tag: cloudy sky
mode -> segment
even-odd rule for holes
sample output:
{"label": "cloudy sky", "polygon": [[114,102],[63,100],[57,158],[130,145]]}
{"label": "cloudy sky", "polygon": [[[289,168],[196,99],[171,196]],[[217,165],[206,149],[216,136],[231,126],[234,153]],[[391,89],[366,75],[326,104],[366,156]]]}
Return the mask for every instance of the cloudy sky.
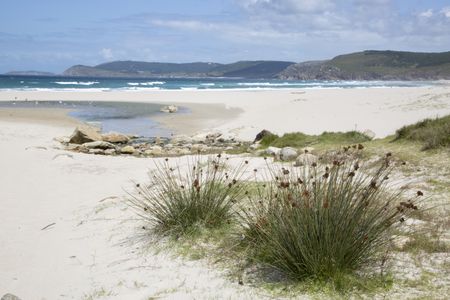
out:
{"label": "cloudy sky", "polygon": [[299,61],[329,58],[339,54],[370,49],[386,49],[433,52],[450,50],[450,0],[444,0],[216,0],[38,0],[0,0],[0,73],[12,70],[41,70],[59,72],[74,64],[92,65],[111,60],[133,60],[179,62],[202,61],[227,62],[258,59]]}

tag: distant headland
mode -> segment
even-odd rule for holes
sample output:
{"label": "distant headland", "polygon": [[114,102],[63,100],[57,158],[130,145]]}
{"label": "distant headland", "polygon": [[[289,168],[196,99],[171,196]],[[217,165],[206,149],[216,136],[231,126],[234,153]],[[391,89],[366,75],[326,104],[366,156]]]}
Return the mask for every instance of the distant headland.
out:
{"label": "distant headland", "polygon": [[[59,75],[71,77],[137,78],[149,78],[162,77],[185,78],[192,77],[215,78],[219,77],[238,78],[297,80],[443,80],[450,79],[450,52],[431,53],[368,50],[349,54],[340,55],[328,60],[302,62],[298,63],[286,61],[243,61],[227,64],[209,62],[175,63],[132,61],[113,61],[94,66],[76,65],[69,68]],[[34,71],[25,72],[8,72],[6,75],[55,76],[51,73]]]}

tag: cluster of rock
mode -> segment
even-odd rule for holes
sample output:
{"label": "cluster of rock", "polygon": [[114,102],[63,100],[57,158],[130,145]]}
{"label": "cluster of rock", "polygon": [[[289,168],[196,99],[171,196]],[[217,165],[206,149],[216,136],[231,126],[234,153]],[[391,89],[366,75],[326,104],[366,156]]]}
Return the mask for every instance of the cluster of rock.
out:
{"label": "cluster of rock", "polygon": [[130,136],[114,132],[102,134],[96,128],[85,126],[81,126],[76,128],[71,137],[58,139],[58,141],[65,145],[65,149],[71,151],[101,155],[121,155],[148,156],[170,156],[185,155],[203,153],[213,153],[231,150],[242,145],[234,136],[226,136],[219,132],[200,134],[194,136],[180,135],[174,136],[170,139],[166,138],[142,139],[136,136]]}

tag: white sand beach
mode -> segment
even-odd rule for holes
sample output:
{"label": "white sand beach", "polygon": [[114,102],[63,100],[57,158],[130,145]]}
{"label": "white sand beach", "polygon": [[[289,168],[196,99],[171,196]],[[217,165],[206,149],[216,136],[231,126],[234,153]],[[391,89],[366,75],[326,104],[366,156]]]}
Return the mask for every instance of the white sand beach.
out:
{"label": "white sand beach", "polygon": [[335,89],[264,90],[236,90],[222,91],[209,90],[199,91],[142,91],[124,92],[120,91],[104,92],[90,92],[86,91],[68,92],[60,91],[56,92],[26,91],[0,92],[0,101],[49,100],[121,101],[177,104],[191,108],[192,115],[169,115],[158,119],[162,124],[173,128],[176,133],[191,134],[197,131],[210,131],[215,129],[233,133],[242,139],[252,140],[259,131],[266,129],[278,134],[299,131],[309,134],[319,134],[325,131],[373,130],[378,138],[390,135],[403,125],[413,123],[424,118],[444,115],[450,113],[450,83],[444,83],[438,86],[418,87]]}
{"label": "white sand beach", "polygon": [[[253,287],[240,285],[226,277],[225,272],[213,268],[202,261],[185,260],[165,250],[157,252],[159,245],[138,243],[140,223],[124,203],[126,192],[132,190],[134,182],[147,181],[147,170],[153,167],[153,158],[111,157],[69,152],[60,149],[60,144],[53,138],[71,134],[78,121],[64,116],[63,112],[27,112],[9,108],[0,110],[0,196],[2,217],[0,233],[0,294],[13,293],[24,299],[135,299],[169,298],[174,299],[250,299],[261,298]],[[441,116],[450,113],[450,84],[431,87],[352,89],[235,91],[161,91],[139,92],[43,92],[21,91],[0,92],[0,101],[50,100],[132,101],[176,104],[191,108],[191,115],[172,114],[157,119],[178,133],[219,130],[232,133],[243,139],[252,140],[261,129],[267,129],[279,134],[296,131],[319,134],[323,131],[373,130],[379,138],[392,134],[400,127],[427,117]],[[253,163],[258,166],[263,160],[254,158]]]}

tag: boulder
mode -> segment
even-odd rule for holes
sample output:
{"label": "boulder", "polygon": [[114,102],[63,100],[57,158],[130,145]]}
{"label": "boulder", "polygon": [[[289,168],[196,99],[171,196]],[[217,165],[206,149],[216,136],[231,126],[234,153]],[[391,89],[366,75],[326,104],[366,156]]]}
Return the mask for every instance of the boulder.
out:
{"label": "boulder", "polygon": [[313,163],[317,163],[318,161],[318,157],[312,154],[308,153],[302,153],[304,154],[300,154],[296,159],[295,165],[298,166],[309,166]]}
{"label": "boulder", "polygon": [[95,129],[91,127],[85,126],[78,126],[74,131],[69,140],[69,143],[78,144],[83,144],[89,142],[97,141],[101,141],[102,137],[99,132]]}
{"label": "boulder", "polygon": [[261,140],[266,136],[272,135],[274,134],[269,131],[264,129],[265,130],[263,130],[257,134],[255,138],[253,143],[257,142]]}
{"label": "boulder", "polygon": [[291,147],[285,147],[281,149],[280,154],[280,159],[284,161],[292,160],[296,158],[298,155],[297,150]]}
{"label": "boulder", "polygon": [[125,144],[129,142],[130,138],[126,135],[114,132],[110,132],[102,135],[102,140],[106,142],[113,143],[118,143]]}
{"label": "boulder", "polygon": [[169,105],[167,106],[163,106],[160,110],[161,112],[170,113],[174,113],[178,111],[178,107],[174,105]]}
{"label": "boulder", "polygon": [[115,147],[115,145],[111,143],[103,141],[95,141],[93,142],[83,143],[82,146],[88,149],[114,149]]}
{"label": "boulder", "polygon": [[12,294],[8,293],[4,295],[3,295],[1,299],[0,300],[21,300],[20,298]]}
{"label": "boulder", "polygon": [[375,132],[371,131],[373,130],[367,129],[363,131],[362,134],[363,134],[369,138],[372,139],[374,139],[376,135]]}
{"label": "boulder", "polygon": [[127,145],[129,146],[126,146],[122,148],[121,148],[120,152],[123,154],[133,154],[136,150],[133,146]]}
{"label": "boulder", "polygon": [[274,147],[271,146],[267,148],[265,152],[269,155],[278,157],[280,155],[281,149],[282,148]]}

